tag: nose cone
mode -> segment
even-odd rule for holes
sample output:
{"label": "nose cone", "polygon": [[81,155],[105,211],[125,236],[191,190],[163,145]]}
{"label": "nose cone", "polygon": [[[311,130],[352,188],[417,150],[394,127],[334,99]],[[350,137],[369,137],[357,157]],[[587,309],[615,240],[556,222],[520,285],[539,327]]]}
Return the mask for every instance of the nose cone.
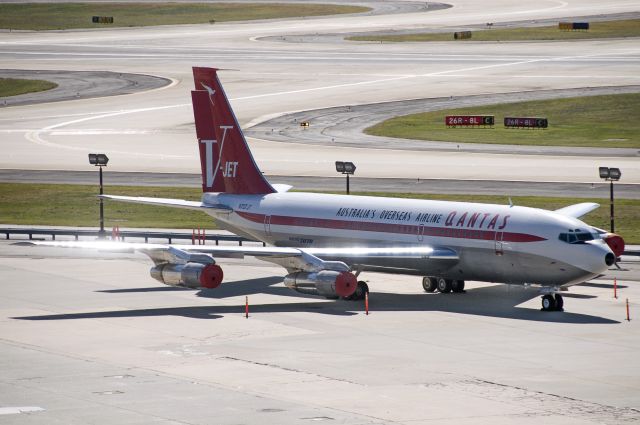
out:
{"label": "nose cone", "polygon": [[609,247],[603,240],[594,240],[582,245],[579,244],[575,246],[582,246],[580,256],[576,264],[580,264],[579,267],[586,271],[595,274],[600,274],[605,273],[608,268],[614,264],[616,260],[616,256]]}

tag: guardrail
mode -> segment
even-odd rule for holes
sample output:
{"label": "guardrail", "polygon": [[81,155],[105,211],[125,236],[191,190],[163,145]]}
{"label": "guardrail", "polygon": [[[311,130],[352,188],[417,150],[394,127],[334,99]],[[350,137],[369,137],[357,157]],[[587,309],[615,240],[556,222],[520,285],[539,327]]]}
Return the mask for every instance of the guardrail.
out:
{"label": "guardrail", "polygon": [[[12,235],[28,235],[29,240],[33,240],[35,236],[50,236],[52,240],[56,240],[56,236],[72,236],[77,240],[81,237],[100,237],[99,230],[87,229],[62,229],[32,228],[0,228],[0,233],[5,234],[6,240],[10,240]],[[193,233],[144,231],[121,230],[118,235],[123,242],[127,238],[144,238],[145,244],[151,239],[166,239],[170,245],[173,240],[193,240]],[[227,242],[238,242],[239,246],[242,246],[244,242],[260,243],[265,247],[265,243],[234,235],[207,234],[203,237],[207,241],[215,242],[215,245],[219,245],[220,241]],[[106,238],[111,234],[107,233]]]}

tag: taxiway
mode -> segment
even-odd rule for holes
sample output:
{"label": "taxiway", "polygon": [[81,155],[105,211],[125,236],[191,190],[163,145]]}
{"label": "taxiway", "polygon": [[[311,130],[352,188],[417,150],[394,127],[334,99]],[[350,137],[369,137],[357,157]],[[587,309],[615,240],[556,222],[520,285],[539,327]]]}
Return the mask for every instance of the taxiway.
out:
{"label": "taxiway", "polygon": [[[424,294],[417,278],[367,273],[370,289],[370,315],[365,315],[362,302],[332,301],[295,294],[282,285],[283,269],[258,261],[222,260],[228,281],[218,290],[194,291],[161,286],[147,275],[151,264],[144,256],[81,254],[39,247],[18,247],[3,241],[0,245],[0,273],[3,277],[0,298],[1,407],[39,409],[4,417],[12,423],[190,423],[274,423],[338,422],[354,424],[407,424],[449,421],[462,424],[533,423],[543,422],[551,424],[634,423],[640,420],[640,369],[636,358],[640,343],[638,311],[640,263],[631,259],[622,263],[624,271],[572,288],[565,296],[566,312],[541,313],[536,290],[471,282],[465,295]],[[632,321],[625,321],[625,298],[632,300]],[[618,299],[613,299],[612,276],[618,277]],[[246,295],[251,306],[248,320],[244,316]]]}
{"label": "taxiway", "polygon": [[[0,54],[5,68],[126,72],[163,76],[177,83],[164,89],[130,95],[72,101],[55,104],[4,108],[0,117],[0,132],[4,154],[0,160],[0,169],[85,169],[88,151],[108,151],[112,170],[121,171],[196,173],[198,164],[193,133],[193,120],[189,99],[191,65],[206,65],[229,69],[220,75],[242,125],[247,126],[291,112],[394,101],[592,87],[638,85],[640,56],[637,39],[626,39],[501,43],[389,43],[333,42],[298,43],[269,40],[263,37],[294,34],[363,32],[392,29],[449,28],[503,21],[548,19],[601,14],[637,13],[638,3],[631,0],[619,0],[605,4],[594,0],[561,2],[547,1],[531,5],[514,2],[481,3],[459,0],[449,9],[402,13],[152,28],[130,28],[39,33],[0,33]],[[274,175],[331,176],[335,159],[358,160],[361,177],[424,179],[436,177],[451,179],[526,180],[591,182],[597,167],[604,162],[623,168],[626,182],[640,183],[636,156],[582,156],[528,155],[476,152],[416,152],[399,149],[369,149],[329,146],[301,146],[254,139],[251,143],[262,171]]]}

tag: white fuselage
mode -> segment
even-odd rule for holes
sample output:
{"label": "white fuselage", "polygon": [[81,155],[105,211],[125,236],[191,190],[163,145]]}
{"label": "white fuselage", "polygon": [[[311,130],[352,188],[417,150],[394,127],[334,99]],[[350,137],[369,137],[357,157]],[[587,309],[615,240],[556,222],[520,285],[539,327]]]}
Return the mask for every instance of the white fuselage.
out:
{"label": "white fuselage", "polygon": [[[594,234],[595,230],[582,221],[545,210],[517,206],[392,198],[302,193],[276,193],[265,195],[241,195],[208,193],[203,196],[203,203],[226,205],[234,210],[229,214],[212,214],[221,225],[236,233],[245,235],[276,246],[300,247],[311,251],[325,247],[419,246],[444,247],[454,249],[461,258],[455,265],[446,269],[434,269],[431,263],[413,259],[390,259],[375,261],[368,259],[344,261],[363,270],[374,270],[386,272],[519,284],[531,283],[552,286],[579,284],[606,271],[605,254],[612,252],[601,238],[572,245],[559,239],[562,232],[582,232]],[[325,258],[341,260],[339,257]]]}

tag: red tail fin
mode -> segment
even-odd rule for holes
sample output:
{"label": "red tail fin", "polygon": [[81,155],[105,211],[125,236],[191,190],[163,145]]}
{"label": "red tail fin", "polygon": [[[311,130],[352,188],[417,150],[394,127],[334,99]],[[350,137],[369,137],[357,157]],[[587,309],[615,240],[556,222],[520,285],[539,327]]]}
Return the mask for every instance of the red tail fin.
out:
{"label": "red tail fin", "polygon": [[199,142],[204,192],[223,192],[239,194],[266,194],[276,192],[264,177],[256,165],[242,132],[218,78],[214,68],[200,68],[194,67],[193,72],[197,91],[192,91],[192,98],[197,135]]}

